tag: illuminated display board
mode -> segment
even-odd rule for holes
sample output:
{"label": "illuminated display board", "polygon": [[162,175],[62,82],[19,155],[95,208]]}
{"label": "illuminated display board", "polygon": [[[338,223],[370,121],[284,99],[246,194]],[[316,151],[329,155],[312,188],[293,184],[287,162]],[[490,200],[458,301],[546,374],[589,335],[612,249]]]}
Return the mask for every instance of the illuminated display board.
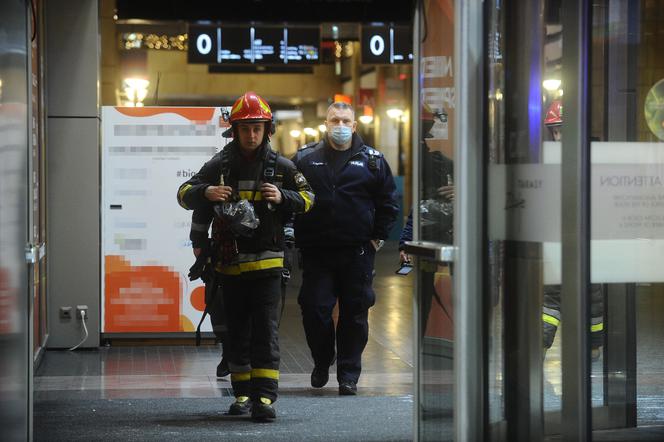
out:
{"label": "illuminated display board", "polygon": [[363,25],[361,32],[361,51],[363,64],[408,64],[412,63],[413,56],[412,51],[412,29],[407,26],[403,26],[376,24],[370,25]]}
{"label": "illuminated display board", "polygon": [[319,64],[320,31],[318,27],[253,26],[243,25],[206,26],[200,25],[189,25],[188,38],[188,62],[213,65],[230,64],[241,65],[260,64],[271,65],[294,64]]}

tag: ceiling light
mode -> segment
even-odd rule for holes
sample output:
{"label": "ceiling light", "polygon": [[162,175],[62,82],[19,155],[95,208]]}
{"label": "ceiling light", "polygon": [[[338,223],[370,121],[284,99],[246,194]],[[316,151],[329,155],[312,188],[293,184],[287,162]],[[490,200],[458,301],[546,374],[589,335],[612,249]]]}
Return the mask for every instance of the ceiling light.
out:
{"label": "ceiling light", "polygon": [[542,86],[548,91],[553,91],[557,90],[560,86],[561,84],[561,80],[557,79],[547,79],[543,81]]}

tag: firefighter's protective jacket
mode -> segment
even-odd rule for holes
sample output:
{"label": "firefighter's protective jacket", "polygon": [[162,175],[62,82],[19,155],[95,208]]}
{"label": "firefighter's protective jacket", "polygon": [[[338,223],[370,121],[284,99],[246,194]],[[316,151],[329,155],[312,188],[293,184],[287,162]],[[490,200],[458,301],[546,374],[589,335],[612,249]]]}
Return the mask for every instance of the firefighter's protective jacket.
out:
{"label": "firefighter's protective jacket", "polygon": [[[207,225],[214,219],[212,236],[217,245],[229,239],[230,232],[225,229],[218,218],[214,216],[214,203],[205,198],[205,189],[212,185],[219,185],[223,167],[228,169],[228,176],[224,180],[225,184],[231,186],[241,199],[246,199],[252,202],[260,223],[253,236],[233,238],[237,247],[232,262],[219,263],[217,270],[223,274],[256,277],[268,273],[281,273],[284,263],[284,243],[283,220],[288,218],[288,213],[304,213],[309,211],[314,203],[314,195],[306,179],[297,170],[291,161],[281,156],[277,156],[275,170],[270,172],[270,182],[280,189],[282,196],[281,204],[270,206],[262,198],[260,187],[263,182],[267,181],[265,169],[267,160],[274,153],[267,142],[257,150],[254,159],[247,159],[240,152],[239,144],[234,140],[202,166],[199,172],[180,186],[177,195],[178,202],[184,209],[195,210],[196,216],[192,226],[192,240],[194,247],[207,237]],[[222,157],[227,164],[222,165]]]}

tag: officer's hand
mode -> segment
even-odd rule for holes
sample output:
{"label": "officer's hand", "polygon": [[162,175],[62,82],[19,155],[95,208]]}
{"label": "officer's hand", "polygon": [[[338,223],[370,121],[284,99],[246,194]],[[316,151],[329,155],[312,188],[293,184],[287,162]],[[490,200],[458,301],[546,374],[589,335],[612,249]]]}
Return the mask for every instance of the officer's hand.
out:
{"label": "officer's hand", "polygon": [[198,258],[198,257],[201,253],[202,252],[202,248],[193,248],[193,252],[196,258]]}
{"label": "officer's hand", "polygon": [[403,250],[399,251],[400,265],[409,264],[411,263],[411,259],[409,255]]}
{"label": "officer's hand", "polygon": [[455,194],[455,190],[454,186],[442,186],[438,188],[438,195],[442,197],[451,202],[454,202]]}
{"label": "officer's hand", "polygon": [[272,184],[268,183],[263,183],[260,188],[262,195],[263,199],[274,204],[280,204],[282,201],[282,196],[281,192],[278,187]]}
{"label": "officer's hand", "polygon": [[210,186],[205,189],[204,195],[207,199],[211,201],[216,202],[220,201],[223,202],[228,201],[232,193],[232,188],[228,186]]}

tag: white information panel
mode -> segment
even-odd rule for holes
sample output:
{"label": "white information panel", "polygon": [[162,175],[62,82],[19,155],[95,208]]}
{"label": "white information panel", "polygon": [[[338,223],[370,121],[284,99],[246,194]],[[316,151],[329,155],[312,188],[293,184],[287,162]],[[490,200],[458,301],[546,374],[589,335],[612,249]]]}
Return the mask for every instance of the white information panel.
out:
{"label": "white information panel", "polygon": [[[597,283],[664,282],[664,269],[660,262],[664,256],[664,143],[616,142],[592,142],[591,150],[591,281]],[[510,165],[496,164],[489,165],[489,203],[490,219],[494,220],[489,227],[489,239],[543,242],[544,284],[560,284],[561,258],[561,215],[561,174],[561,146],[559,142],[545,142],[543,146],[543,163]]]}
{"label": "white information panel", "polygon": [[[201,280],[190,282],[187,277],[188,270],[194,261],[189,235],[192,212],[179,207],[176,198],[177,188],[229,141],[220,135],[228,125],[222,118],[224,108],[144,107],[140,108],[102,107],[102,333],[193,332],[204,308],[204,289]],[[201,330],[212,331],[207,318]]]}

